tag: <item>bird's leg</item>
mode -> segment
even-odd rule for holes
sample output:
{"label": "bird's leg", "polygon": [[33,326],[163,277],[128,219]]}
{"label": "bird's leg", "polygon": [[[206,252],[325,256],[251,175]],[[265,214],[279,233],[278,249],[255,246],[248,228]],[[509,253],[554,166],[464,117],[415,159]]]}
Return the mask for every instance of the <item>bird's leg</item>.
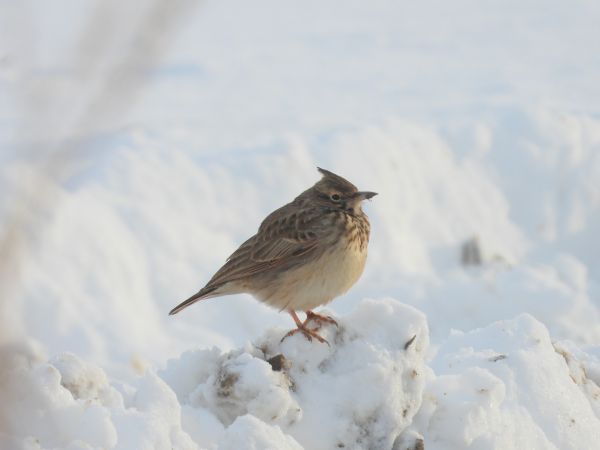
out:
{"label": "bird's leg", "polygon": [[294,320],[297,326],[297,328],[289,331],[281,340],[281,342],[286,338],[300,332],[311,342],[313,337],[322,343],[326,343],[329,345],[328,341],[322,337],[314,331],[307,328],[305,324],[299,319],[295,311],[291,310],[287,310]]}
{"label": "bird's leg", "polygon": [[304,321],[304,325],[311,321],[315,321],[319,325],[319,329],[321,327],[323,323],[333,324],[337,327],[338,327],[338,323],[332,317],[328,316],[320,315],[316,313],[315,313],[311,310],[307,310],[306,313],[306,320]]}

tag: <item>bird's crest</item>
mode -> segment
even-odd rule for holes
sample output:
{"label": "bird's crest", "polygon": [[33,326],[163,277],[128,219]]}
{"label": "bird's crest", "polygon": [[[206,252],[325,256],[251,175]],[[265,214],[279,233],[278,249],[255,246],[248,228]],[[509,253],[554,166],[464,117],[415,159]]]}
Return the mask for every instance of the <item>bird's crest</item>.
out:
{"label": "bird's crest", "polygon": [[318,171],[322,174],[322,178],[318,184],[326,184],[328,187],[336,189],[342,192],[354,192],[358,191],[357,187],[353,184],[344,178],[332,172],[322,168],[317,167]]}

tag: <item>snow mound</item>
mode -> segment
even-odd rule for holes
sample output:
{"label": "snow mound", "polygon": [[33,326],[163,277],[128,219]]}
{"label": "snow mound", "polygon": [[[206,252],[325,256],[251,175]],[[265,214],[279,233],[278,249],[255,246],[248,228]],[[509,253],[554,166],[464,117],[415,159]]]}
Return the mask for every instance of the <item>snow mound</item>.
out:
{"label": "snow mound", "polygon": [[18,450],[49,449],[63,448],[76,450],[109,449],[129,450],[134,449],[185,449],[194,450],[199,448],[181,428],[181,411],[175,395],[162,380],[150,372],[138,379],[135,387],[109,383],[103,370],[85,363],[73,354],[66,353],[58,356],[46,363],[24,358],[14,359],[2,375],[3,406],[0,410],[0,423],[8,433],[0,431],[0,447]]}
{"label": "snow mound", "polygon": [[533,449],[570,449],[593,448],[600,439],[600,360],[569,341],[552,342],[547,328],[528,313],[465,333],[454,331],[432,356],[425,316],[415,309],[391,299],[363,300],[352,313],[338,318],[338,326],[327,324],[318,329],[331,345],[310,341],[297,334],[282,340],[287,330],[274,327],[246,347],[225,352],[217,348],[190,350],[171,360],[157,373],[150,371],[127,384],[109,380],[104,371],[67,352],[44,362],[34,351],[29,357],[1,356],[10,363],[0,368],[0,389],[6,393],[0,406],[0,447],[19,450],[62,449],[76,450],[119,449],[233,450],[370,449],[400,450],[439,449],[499,449],[515,447]]}
{"label": "snow mound", "polygon": [[[352,448],[389,449],[398,435],[410,424],[420,405],[425,377],[424,353],[428,346],[428,331],[425,317],[415,309],[392,300],[365,300],[349,315],[338,320],[338,327],[331,325],[324,326],[319,330],[331,345],[310,342],[298,334],[280,341],[287,331],[279,328],[271,329],[253,345],[249,345],[244,349],[223,353],[216,349],[191,351],[169,362],[160,375],[173,389],[184,406],[184,413],[202,420],[209,412],[222,428],[227,427],[226,434],[251,432],[250,421],[262,420],[268,426],[278,426],[306,449]],[[226,448],[235,448],[228,444],[239,440],[230,436],[221,439]],[[283,448],[297,448],[282,441]],[[253,430],[250,440],[256,439]]]}
{"label": "snow mound", "polygon": [[241,449],[254,450],[274,449],[281,450],[303,450],[302,446],[290,436],[283,433],[279,427],[275,426],[271,426],[251,415],[245,415],[236,419],[234,423],[228,428],[228,431],[220,441],[218,446],[219,450],[237,450]]}
{"label": "snow mound", "polygon": [[[600,438],[600,419],[597,413],[598,399],[592,399],[598,388],[591,379],[584,377],[581,367],[566,349],[557,352],[544,325],[529,315],[523,314],[512,320],[497,322],[487,327],[466,333],[455,332],[441,347],[431,364],[437,375],[427,384],[422,407],[415,422],[424,435],[427,449],[491,449],[514,448],[517,442],[519,448],[540,449],[572,449],[595,448]],[[571,352],[579,352],[578,357],[584,359],[584,353],[574,347]],[[568,359],[572,360],[572,365],[565,364]]]}

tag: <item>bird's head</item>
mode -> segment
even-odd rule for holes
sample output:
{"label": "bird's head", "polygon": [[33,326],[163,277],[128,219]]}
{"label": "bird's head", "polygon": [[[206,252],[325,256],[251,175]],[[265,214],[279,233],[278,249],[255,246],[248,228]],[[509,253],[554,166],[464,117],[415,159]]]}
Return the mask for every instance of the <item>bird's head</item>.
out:
{"label": "bird's head", "polygon": [[317,168],[322,175],[322,178],[313,187],[310,191],[316,200],[320,203],[330,207],[343,210],[350,213],[357,214],[362,212],[361,205],[362,201],[369,199],[378,194],[374,192],[364,191],[359,191],[356,186],[342,177],[322,168]]}

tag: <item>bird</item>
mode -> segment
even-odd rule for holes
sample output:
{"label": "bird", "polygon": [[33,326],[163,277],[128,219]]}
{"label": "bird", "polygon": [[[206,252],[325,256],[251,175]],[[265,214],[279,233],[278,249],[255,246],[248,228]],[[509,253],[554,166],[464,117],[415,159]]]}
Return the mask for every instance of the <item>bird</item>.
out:
{"label": "bird", "polygon": [[[314,185],[300,194],[292,201],[272,212],[260,224],[258,231],[229,256],[224,264],[199,291],[172,309],[169,314],[173,315],[201,300],[228,295],[245,293],[270,306],[289,313],[297,326],[288,332],[282,339],[301,332],[310,342],[314,338],[323,343],[329,343],[316,332],[325,323],[338,324],[333,318],[315,313],[313,309],[326,304],[346,292],[358,281],[364,270],[370,233],[370,222],[362,207],[363,201],[374,197],[377,192],[359,191],[356,186],[344,178],[328,170],[317,167],[322,177]],[[302,322],[296,311],[306,312],[306,319]]]}

